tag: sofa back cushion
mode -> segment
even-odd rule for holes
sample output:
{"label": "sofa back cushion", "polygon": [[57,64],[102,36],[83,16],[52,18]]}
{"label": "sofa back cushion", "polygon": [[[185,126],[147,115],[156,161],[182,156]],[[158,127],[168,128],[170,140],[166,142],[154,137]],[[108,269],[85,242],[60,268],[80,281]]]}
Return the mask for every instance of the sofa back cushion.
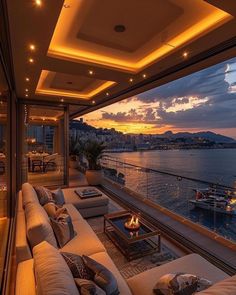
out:
{"label": "sofa back cushion", "polygon": [[36,246],[33,250],[34,263],[36,283],[37,293],[39,295],[75,295],[79,294],[78,290],[76,286],[71,272],[65,261],[57,249],[52,246],[46,242],[42,242]]}
{"label": "sofa back cushion", "polygon": [[51,226],[50,221],[46,212],[43,208],[39,203],[28,203],[26,207],[25,208],[26,226],[27,230],[27,236],[30,243],[31,247],[32,248],[43,241],[46,241],[55,247],[57,247],[57,243]]}
{"label": "sofa back cushion", "polygon": [[24,183],[22,186],[22,198],[23,208],[25,208],[28,203],[39,203],[39,201],[36,192],[31,184],[27,183]]}

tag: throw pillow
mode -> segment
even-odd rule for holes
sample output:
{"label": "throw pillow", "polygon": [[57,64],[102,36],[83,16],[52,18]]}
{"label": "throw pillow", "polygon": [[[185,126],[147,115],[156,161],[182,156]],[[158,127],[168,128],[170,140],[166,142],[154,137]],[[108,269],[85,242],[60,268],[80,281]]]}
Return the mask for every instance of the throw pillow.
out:
{"label": "throw pillow", "polygon": [[158,281],[153,290],[155,294],[160,295],[191,295],[198,291],[208,287],[211,285],[211,282],[205,279],[202,279],[196,276],[196,275],[180,273],[176,273],[174,274],[167,274],[161,277]]}
{"label": "throw pillow", "polygon": [[105,291],[103,290],[93,282],[94,281],[84,279],[76,278],[74,279],[77,287],[81,295],[106,295]]}
{"label": "throw pillow", "polygon": [[61,256],[62,255],[71,271],[74,278],[78,278],[87,280],[91,280],[93,277],[93,275],[89,268],[86,266],[81,256],[74,254],[65,252],[61,252]]}
{"label": "throw pillow", "polygon": [[59,246],[61,248],[72,239],[75,235],[75,234],[71,218],[69,214],[65,213],[61,213],[56,219],[52,218],[51,219],[51,224]]}
{"label": "throw pillow", "polygon": [[49,217],[54,218],[55,218],[57,210],[57,207],[54,202],[50,202],[46,203],[43,207],[47,213]]}
{"label": "throw pillow", "polygon": [[37,194],[38,200],[39,198],[39,203],[43,206],[48,203],[51,202],[55,202],[53,198],[53,196],[52,192],[48,189],[42,186],[34,186],[34,188]]}
{"label": "throw pillow", "polygon": [[93,280],[98,286],[104,290],[107,295],[117,295],[120,293],[118,287],[118,285],[116,279],[112,273],[104,266],[91,258],[87,256],[82,256],[85,264],[93,273],[94,274],[94,278]]}
{"label": "throw pillow", "polygon": [[61,188],[58,188],[58,189],[53,192],[52,191],[53,198],[56,204],[57,205],[59,206],[63,206],[65,203],[63,190],[62,192]]}

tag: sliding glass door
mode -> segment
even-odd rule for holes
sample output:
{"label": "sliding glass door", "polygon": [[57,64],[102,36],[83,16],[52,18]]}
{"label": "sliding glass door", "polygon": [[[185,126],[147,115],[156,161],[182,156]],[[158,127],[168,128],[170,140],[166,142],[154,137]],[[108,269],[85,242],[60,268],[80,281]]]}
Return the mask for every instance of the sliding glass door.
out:
{"label": "sliding glass door", "polygon": [[22,140],[21,149],[21,156],[22,166],[21,164],[22,183],[27,181],[34,185],[41,185],[51,187],[65,186],[67,183],[67,112],[64,107],[54,106],[37,105],[21,104],[21,136]]}

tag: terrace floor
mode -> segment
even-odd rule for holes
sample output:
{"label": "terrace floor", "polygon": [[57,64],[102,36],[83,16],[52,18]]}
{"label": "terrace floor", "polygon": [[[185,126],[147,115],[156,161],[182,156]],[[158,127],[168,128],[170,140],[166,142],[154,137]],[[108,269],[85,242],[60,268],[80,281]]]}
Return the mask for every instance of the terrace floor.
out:
{"label": "terrace floor", "polygon": [[[114,211],[114,208],[118,208],[131,209],[136,212],[142,212],[143,217],[148,219],[148,221],[157,225],[162,232],[162,235],[164,243],[175,255],[180,256],[193,252],[197,252],[209,260],[218,267],[222,267],[215,259],[215,257],[219,257],[231,266],[231,274],[236,273],[236,257],[235,253],[236,249],[236,245],[229,241],[223,240],[220,236],[210,232],[202,227],[201,231],[197,230],[198,225],[190,224],[187,219],[173,214],[164,208],[154,204],[147,199],[141,198],[131,192],[128,192],[114,183],[105,180],[102,186],[102,190],[112,199],[111,204],[115,205],[108,209]],[[74,187],[88,184],[83,174],[76,170],[71,170],[70,186]],[[97,225],[98,224],[102,226],[103,217],[98,217],[98,219],[88,219],[89,222],[99,236],[102,231]],[[165,230],[172,228],[172,232]],[[147,267],[152,267],[149,263]],[[121,257],[118,261],[122,261]],[[182,245],[184,241],[185,246]],[[95,229],[93,225],[96,225]]]}

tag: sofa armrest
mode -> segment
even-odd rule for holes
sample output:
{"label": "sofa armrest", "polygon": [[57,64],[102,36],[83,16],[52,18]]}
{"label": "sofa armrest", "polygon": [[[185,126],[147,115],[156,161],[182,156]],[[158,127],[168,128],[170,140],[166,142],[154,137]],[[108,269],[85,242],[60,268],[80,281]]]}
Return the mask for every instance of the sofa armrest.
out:
{"label": "sofa armrest", "polygon": [[33,266],[34,262],[33,259],[31,259],[22,262],[18,264],[17,271],[16,280],[15,291],[15,295],[36,295],[36,287],[35,283],[34,270]]}
{"label": "sofa armrest", "polygon": [[15,239],[16,247],[16,260],[18,264],[20,262],[26,260],[33,258],[28,244],[26,232],[26,226],[25,215],[24,211],[19,211],[17,213],[16,235],[16,241]]}

